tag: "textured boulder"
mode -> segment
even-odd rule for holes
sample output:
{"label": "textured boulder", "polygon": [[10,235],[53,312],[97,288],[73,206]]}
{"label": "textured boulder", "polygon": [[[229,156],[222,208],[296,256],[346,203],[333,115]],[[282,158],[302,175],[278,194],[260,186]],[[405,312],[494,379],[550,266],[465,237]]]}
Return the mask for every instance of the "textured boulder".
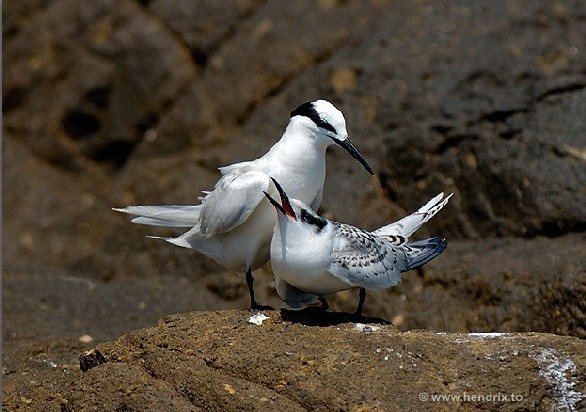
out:
{"label": "textured boulder", "polygon": [[[166,316],[157,326],[133,332],[81,355],[85,372],[65,385],[54,388],[54,400],[50,404],[67,411],[112,410],[307,410],[454,410],[498,409],[507,411],[526,410],[578,410],[586,407],[586,362],[584,356],[586,343],[580,339],[544,334],[457,334],[420,331],[400,332],[394,327],[376,319],[364,319],[363,323],[349,322],[351,315],[310,312],[265,312],[266,319],[254,325],[251,312],[227,311]],[[42,410],[34,400],[29,406],[33,410]]]}

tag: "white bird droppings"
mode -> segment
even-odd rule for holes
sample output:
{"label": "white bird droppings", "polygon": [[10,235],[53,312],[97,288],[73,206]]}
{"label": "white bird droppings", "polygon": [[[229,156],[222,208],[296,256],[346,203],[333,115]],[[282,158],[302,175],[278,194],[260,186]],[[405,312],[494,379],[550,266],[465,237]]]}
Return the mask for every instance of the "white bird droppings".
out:
{"label": "white bird droppings", "polygon": [[248,319],[248,323],[257,325],[258,326],[262,325],[263,321],[268,319],[270,318],[263,313],[258,313],[252,316]]}
{"label": "white bird droppings", "polygon": [[358,331],[363,332],[368,334],[380,329],[381,328],[377,326],[360,323],[354,323],[354,329]]}

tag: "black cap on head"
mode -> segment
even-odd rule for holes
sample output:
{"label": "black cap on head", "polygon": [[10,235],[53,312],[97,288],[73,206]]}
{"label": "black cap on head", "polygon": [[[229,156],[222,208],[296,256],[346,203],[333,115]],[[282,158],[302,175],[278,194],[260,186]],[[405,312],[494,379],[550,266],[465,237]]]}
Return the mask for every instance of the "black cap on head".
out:
{"label": "black cap on head", "polygon": [[322,119],[319,114],[316,110],[314,106],[313,101],[309,101],[299,106],[291,112],[290,117],[293,117],[298,115],[307,117],[311,119],[317,126],[334,133],[338,133],[337,132],[334,127],[328,122]]}
{"label": "black cap on head", "polygon": [[[364,157],[352,143],[347,136],[339,136],[337,130],[327,121],[322,118],[316,108],[316,102],[320,102],[320,100],[315,100],[304,103],[291,112],[291,117],[298,116],[304,116],[309,118],[319,127],[334,133],[334,136],[329,136],[333,141],[342,147],[354,158],[359,161],[368,172],[372,175],[374,175],[372,169]],[[331,106],[331,102],[327,105]]]}

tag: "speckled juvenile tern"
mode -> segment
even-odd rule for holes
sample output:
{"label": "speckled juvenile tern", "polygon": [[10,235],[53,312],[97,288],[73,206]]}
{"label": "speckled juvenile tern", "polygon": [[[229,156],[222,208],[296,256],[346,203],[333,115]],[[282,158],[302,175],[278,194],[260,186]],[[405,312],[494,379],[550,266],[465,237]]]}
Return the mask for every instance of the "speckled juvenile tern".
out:
{"label": "speckled juvenile tern", "polygon": [[435,237],[408,243],[407,238],[446,205],[452,194],[444,198],[443,193],[438,194],[425,205],[409,216],[371,232],[347,224],[331,221],[318,215],[301,200],[289,197],[276,178],[272,180],[280,195],[281,204],[265,191],[266,196],[277,211],[278,220],[275,226],[271,246],[271,261],[277,293],[291,308],[299,309],[320,300],[325,310],[329,307],[324,296],[356,287],[360,287],[360,298],[356,313],[360,316],[366,295],[365,288],[384,289],[399,284],[403,272],[422,266],[443,252],[447,244],[443,238]]}
{"label": "speckled juvenile tern", "polygon": [[255,160],[236,163],[219,169],[222,175],[212,192],[205,192],[199,205],[133,206],[113,210],[138,216],[131,222],[150,225],[173,227],[192,227],[189,231],[175,238],[162,238],[170,243],[195,250],[211,258],[221,265],[235,272],[246,272],[246,279],[250,295],[251,309],[263,309],[255,301],[252,272],[268,261],[271,239],[276,221],[274,210],[262,193],[268,191],[276,195],[268,177],[276,177],[291,195],[317,209],[321,203],[326,172],[325,150],[333,143],[340,145],[372,175],[372,170],[366,160],[349,139],[343,114],[332,104],[325,100],[316,100],[302,104],[291,112],[290,120],[280,140],[274,144],[266,154]]}

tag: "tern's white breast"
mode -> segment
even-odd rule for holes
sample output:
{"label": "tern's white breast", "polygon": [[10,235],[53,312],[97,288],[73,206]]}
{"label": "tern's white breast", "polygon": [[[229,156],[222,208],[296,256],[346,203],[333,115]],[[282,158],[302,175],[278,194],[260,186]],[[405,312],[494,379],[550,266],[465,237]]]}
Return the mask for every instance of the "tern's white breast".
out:
{"label": "tern's white breast", "polygon": [[330,267],[332,258],[333,239],[330,226],[316,235],[311,226],[294,221],[281,215],[274,234],[271,245],[271,262],[274,276],[306,292],[318,294],[327,294],[348,289],[350,286],[329,273],[328,268]]}

